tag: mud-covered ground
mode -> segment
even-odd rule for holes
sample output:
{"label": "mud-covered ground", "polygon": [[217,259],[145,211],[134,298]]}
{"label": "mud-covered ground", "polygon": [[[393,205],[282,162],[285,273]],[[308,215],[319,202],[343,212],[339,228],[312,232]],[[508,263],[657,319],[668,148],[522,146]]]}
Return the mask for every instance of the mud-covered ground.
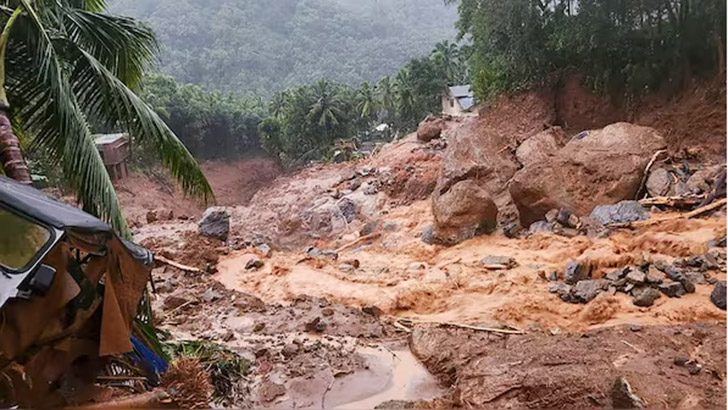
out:
{"label": "mud-covered ground", "polygon": [[[463,131],[486,133],[494,151],[507,153],[527,136],[542,130],[552,116],[542,97],[533,95],[501,102],[479,119],[451,119],[440,138],[423,144],[413,136],[376,148],[373,156],[339,164],[314,164],[294,173],[281,175],[269,164],[205,165],[227,170],[218,182],[232,223],[226,242],[198,234],[199,207],[187,211],[182,201],[170,219],[162,210],[147,223],[144,205],[136,209],[135,239],[166,259],[195,268],[188,271],[160,263],[154,271],[153,309],[156,321],[176,339],[208,339],[232,348],[252,364],[232,404],[239,407],[288,408],[612,408],[724,408],[726,399],[726,312],[711,302],[711,294],[726,278],[725,249],[726,215],[725,205],[695,217],[680,217],[682,211],[670,206],[649,206],[651,223],[617,226],[598,231],[510,232],[503,223],[492,234],[480,235],[448,247],[430,243],[433,219],[431,199],[451,136]],[[715,141],[685,149],[678,126],[659,126],[658,115],[645,122],[666,134],[670,152],[654,166],[697,170],[723,165]],[[567,266],[576,262],[591,268],[591,279],[603,280],[604,287],[584,304],[573,287],[563,292]],[[689,277],[695,291],[670,298],[658,285],[677,283],[674,273]],[[633,272],[639,279],[619,285],[614,272]],[[649,302],[637,301],[640,290],[652,288],[658,296]],[[263,179],[254,183],[246,180],[244,171],[259,168]],[[713,120],[699,134],[706,135],[719,126]],[[697,93],[692,105],[704,108],[706,104]],[[672,105],[667,105],[665,118],[674,118]],[[595,185],[594,192],[609,188]]]}

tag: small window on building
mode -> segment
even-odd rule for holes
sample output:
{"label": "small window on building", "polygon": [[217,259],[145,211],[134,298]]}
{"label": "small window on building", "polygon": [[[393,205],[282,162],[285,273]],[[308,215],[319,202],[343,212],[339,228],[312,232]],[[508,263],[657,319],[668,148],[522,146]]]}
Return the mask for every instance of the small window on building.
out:
{"label": "small window on building", "polygon": [[454,99],[451,98],[450,101],[450,107],[453,108],[454,108]]}

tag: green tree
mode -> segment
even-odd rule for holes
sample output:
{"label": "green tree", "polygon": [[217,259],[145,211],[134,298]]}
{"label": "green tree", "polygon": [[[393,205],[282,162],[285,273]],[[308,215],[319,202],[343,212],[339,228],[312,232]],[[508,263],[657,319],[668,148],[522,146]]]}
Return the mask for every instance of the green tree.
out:
{"label": "green tree", "polygon": [[109,221],[116,230],[126,236],[129,232],[114,189],[91,135],[90,123],[119,128],[142,139],[151,141],[159,153],[163,163],[180,182],[186,192],[208,199],[212,199],[212,191],[196,162],[185,147],[155,112],[134,93],[156,50],[155,38],[149,29],[131,19],[104,13],[104,0],[36,0],[3,0],[3,30],[0,38],[0,152],[6,152],[1,159],[6,174],[25,183],[31,182],[18,146],[18,140],[10,125],[19,133],[28,137],[30,148],[42,147],[59,163],[85,210]]}
{"label": "green tree", "polygon": [[323,138],[322,143],[330,143],[336,136],[345,137],[339,132],[345,129],[346,125],[346,112],[345,101],[334,85],[324,79],[320,79],[312,89],[314,102],[308,114],[310,124],[318,127]]}

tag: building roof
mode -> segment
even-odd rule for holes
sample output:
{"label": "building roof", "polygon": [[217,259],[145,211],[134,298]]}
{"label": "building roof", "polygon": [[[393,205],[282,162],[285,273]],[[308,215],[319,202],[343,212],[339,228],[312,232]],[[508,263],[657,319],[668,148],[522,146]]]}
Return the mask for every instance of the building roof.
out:
{"label": "building roof", "polygon": [[473,98],[473,93],[470,85],[468,84],[466,85],[460,85],[448,87],[449,89],[450,96],[457,98],[468,97]]}
{"label": "building roof", "polygon": [[125,137],[125,134],[121,133],[117,133],[113,134],[96,134],[92,136],[94,139],[96,145],[104,145],[113,143]]}
{"label": "building roof", "polygon": [[469,84],[467,85],[461,85],[448,87],[448,91],[451,98],[457,99],[459,103],[463,110],[468,110],[474,106],[476,102],[474,96],[473,92]]}

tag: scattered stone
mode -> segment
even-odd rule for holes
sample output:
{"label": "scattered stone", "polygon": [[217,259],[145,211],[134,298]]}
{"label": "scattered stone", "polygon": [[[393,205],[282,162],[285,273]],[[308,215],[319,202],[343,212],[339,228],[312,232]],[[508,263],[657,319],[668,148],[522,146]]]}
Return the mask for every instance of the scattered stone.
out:
{"label": "scattered stone", "polygon": [[380,222],[379,220],[374,220],[366,223],[363,228],[359,231],[360,236],[364,236],[369,235],[373,233],[379,228]]}
{"label": "scattered stone", "polygon": [[566,284],[572,285],[582,280],[587,279],[591,277],[591,265],[587,264],[587,263],[575,260],[571,260],[567,262],[566,267],[565,275],[564,276]]}
{"label": "scattered stone", "polygon": [[626,276],[628,269],[624,268],[619,268],[621,269],[616,269],[609,272],[605,275],[605,279],[612,281],[616,281]]}
{"label": "scattered stone", "polygon": [[209,288],[202,294],[200,298],[205,302],[208,303],[218,300],[222,298],[222,295],[218,292],[210,288]]}
{"label": "scattered stone", "polygon": [[178,308],[183,305],[190,304],[191,300],[187,296],[180,294],[174,294],[165,298],[163,305],[164,310],[173,310]]}
{"label": "scattered stone", "polygon": [[272,250],[270,246],[264,243],[263,243],[256,245],[256,249],[257,249],[261,252],[263,257],[270,258],[272,254]]}
{"label": "scattered stone", "polygon": [[557,209],[552,209],[546,213],[545,216],[546,222],[551,223],[555,222],[557,219],[558,214],[559,216],[559,210]]}
{"label": "scattered stone", "polygon": [[684,356],[678,356],[674,358],[673,363],[678,366],[685,366],[690,360],[688,357]]}
{"label": "scattered stone", "polygon": [[626,276],[624,277],[627,279],[628,283],[636,284],[640,284],[644,283],[646,279],[646,275],[642,272],[637,269],[633,268],[630,268],[630,269]]}
{"label": "scattered stone", "polygon": [[654,265],[650,265],[647,272],[645,279],[647,283],[654,284],[660,284],[665,280],[666,276],[663,272],[657,269]]}
{"label": "scattered stone", "polygon": [[201,235],[225,241],[228,237],[230,226],[230,215],[227,209],[218,207],[211,207],[206,210],[198,224],[199,231]]}
{"label": "scattered stone", "polygon": [[529,228],[529,233],[533,234],[538,233],[552,233],[553,231],[552,225],[549,222],[545,221],[537,221],[533,223],[532,223]]}
{"label": "scattered stone", "polygon": [[151,210],[146,213],[146,219],[147,223],[153,223],[157,221],[158,219],[157,215],[156,210]]}
{"label": "scattered stone", "polygon": [[398,227],[398,223],[394,221],[385,221],[382,226],[382,230],[387,231],[395,231]]}
{"label": "scattered stone", "polygon": [[355,218],[357,214],[357,205],[351,200],[347,198],[344,198],[339,201],[337,206],[342,215],[346,221],[348,223],[352,222]]}
{"label": "scattered stone", "polygon": [[723,310],[726,310],[726,281],[719,281],[715,286],[711,294],[710,299],[714,305]]}
{"label": "scattered stone", "polygon": [[685,291],[681,283],[677,282],[670,282],[666,283],[663,283],[658,286],[658,289],[668,297],[681,297],[685,292]]}
{"label": "scattered stone", "polygon": [[596,297],[600,293],[608,288],[608,281],[601,279],[597,279],[595,280],[581,280],[574,286],[571,292],[573,302],[587,303]]}
{"label": "scattered stone", "polygon": [[321,310],[321,314],[325,317],[329,317],[333,315],[334,314],[334,310],[332,308],[328,307]]}
{"label": "scattered stone", "polygon": [[379,317],[383,314],[382,310],[376,306],[372,305],[366,305],[368,306],[364,306],[361,308],[362,312],[378,318]]}
{"label": "scattered stone", "polygon": [[673,181],[668,170],[664,168],[659,168],[653,170],[650,174],[645,185],[647,192],[653,197],[664,196],[668,194],[671,188]]}
{"label": "scattered stone", "polygon": [[431,223],[425,227],[420,235],[421,240],[425,243],[431,245],[436,243],[437,241],[434,235],[434,227]]}
{"label": "scattered stone", "polygon": [[704,284],[706,283],[705,274],[701,272],[686,272],[684,275],[689,281],[695,284]]}
{"label": "scattered stone", "polygon": [[379,189],[378,184],[374,183],[373,181],[369,181],[364,187],[362,192],[366,195],[376,195],[379,191]]}
{"label": "scattered stone", "polygon": [[357,259],[350,259],[346,260],[343,260],[342,263],[345,264],[349,265],[356,269],[358,269],[360,266],[360,261]]}
{"label": "scattered stone", "polygon": [[305,324],[305,330],[308,332],[315,332],[319,333],[323,332],[326,328],[326,323],[322,321],[320,317],[317,317]]}
{"label": "scattered stone", "polygon": [[288,359],[298,354],[299,350],[299,345],[295,343],[288,343],[282,348],[281,353],[284,357]]}
{"label": "scattered stone", "polygon": [[264,322],[258,322],[254,324],[253,328],[253,332],[258,332],[262,331],[265,327],[266,326]]}
{"label": "scattered stone", "polygon": [[655,300],[660,297],[660,292],[652,287],[646,287],[636,291],[636,295],[634,295],[633,302],[634,306],[644,307],[648,307],[653,305]]}
{"label": "scattered stone", "polygon": [[649,219],[650,214],[637,201],[625,200],[613,205],[600,205],[595,207],[590,216],[592,218],[600,222],[604,225],[616,223],[623,223]]}
{"label": "scattered stone", "polygon": [[709,248],[718,247],[726,247],[727,240],[726,239],[726,235],[721,236],[721,237],[709,240],[707,244]]}
{"label": "scattered stone", "polygon": [[361,181],[360,181],[357,179],[350,181],[347,186],[349,190],[354,191],[356,191],[361,185]]}
{"label": "scattered stone", "polygon": [[260,385],[258,389],[259,399],[262,402],[267,403],[271,402],[278,397],[284,395],[286,391],[285,387],[281,384],[273,382],[266,378]]}
{"label": "scattered stone", "polygon": [[259,258],[255,257],[253,257],[245,264],[245,269],[248,270],[258,269],[264,266],[264,262]]}
{"label": "scattered stone", "polygon": [[549,274],[548,276],[548,280],[554,282],[552,281],[556,281],[560,278],[558,278],[558,273],[556,270],[552,270]]}
{"label": "scattered stone", "polygon": [[642,326],[636,324],[633,324],[629,325],[629,330],[633,332],[639,332],[643,330]]}
{"label": "scattered stone", "polygon": [[408,270],[422,270],[427,269],[427,265],[428,266],[425,262],[421,262],[417,261],[419,262],[413,262],[408,266]]}
{"label": "scattered stone", "polygon": [[571,300],[571,286],[568,285],[562,282],[555,282],[550,285],[548,289],[550,293],[556,293],[563,301],[568,302]]}
{"label": "scattered stone", "polygon": [[619,377],[613,382],[611,391],[612,407],[615,409],[619,409],[640,408],[644,407],[644,401],[635,394],[627,380],[623,377]]}
{"label": "scattered stone", "polygon": [[517,222],[510,222],[503,227],[503,234],[508,238],[516,238],[518,234],[521,230],[522,229],[519,223]]}
{"label": "scattered stone", "polygon": [[699,364],[694,362],[692,362],[688,364],[689,372],[689,374],[694,375],[696,375],[700,373],[702,369],[702,365]]}
{"label": "scattered stone", "polygon": [[417,132],[417,140],[424,142],[428,142],[436,138],[440,138],[442,130],[444,126],[444,120],[440,117],[435,116],[430,114],[418,125]]}
{"label": "scattered stone", "polygon": [[503,266],[507,269],[511,269],[517,267],[518,265],[517,261],[511,257],[496,255],[488,255],[481,259],[480,263],[486,266]]}
{"label": "scattered stone", "polygon": [[566,208],[561,208],[558,212],[556,217],[556,221],[560,224],[565,227],[572,228],[576,228],[579,223],[579,218]]}

